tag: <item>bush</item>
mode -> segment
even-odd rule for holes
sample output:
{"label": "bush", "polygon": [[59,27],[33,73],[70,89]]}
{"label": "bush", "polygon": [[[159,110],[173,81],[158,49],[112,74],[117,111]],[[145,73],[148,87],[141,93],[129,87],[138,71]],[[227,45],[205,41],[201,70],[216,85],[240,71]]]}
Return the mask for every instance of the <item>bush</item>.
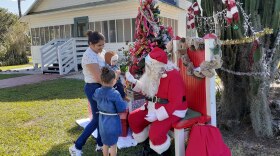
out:
{"label": "bush", "polygon": [[27,24],[19,22],[18,17],[15,15],[11,13],[7,12],[7,10],[3,9],[0,8],[0,30],[4,30],[0,32],[0,66],[16,65],[20,64],[24,64],[28,63],[28,58],[26,52],[27,49],[29,44],[29,38],[27,34],[28,30]]}
{"label": "bush", "polygon": [[27,26],[25,24],[18,22],[15,24],[14,24],[5,36],[5,40],[4,47],[3,45],[1,49],[0,47],[0,65],[4,66],[13,65],[25,64],[29,62],[26,52],[26,48],[29,43],[28,42],[28,37],[24,32],[28,31],[27,30]]}

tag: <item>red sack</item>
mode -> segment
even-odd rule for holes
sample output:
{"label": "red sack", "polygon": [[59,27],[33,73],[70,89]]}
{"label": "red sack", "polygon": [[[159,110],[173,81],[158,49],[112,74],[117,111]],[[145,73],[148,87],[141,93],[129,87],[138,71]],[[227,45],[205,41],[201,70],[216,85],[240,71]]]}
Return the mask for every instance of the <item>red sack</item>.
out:
{"label": "red sack", "polygon": [[189,140],[186,151],[186,156],[231,156],[231,151],[223,141],[221,134],[218,128],[215,127],[210,125],[195,125],[191,130],[189,138]]}

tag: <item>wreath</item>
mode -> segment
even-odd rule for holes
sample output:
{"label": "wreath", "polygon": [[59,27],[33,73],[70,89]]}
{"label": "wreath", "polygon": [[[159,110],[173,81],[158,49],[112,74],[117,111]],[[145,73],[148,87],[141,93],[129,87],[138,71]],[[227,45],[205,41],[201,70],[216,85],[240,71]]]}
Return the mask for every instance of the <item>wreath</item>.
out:
{"label": "wreath", "polygon": [[210,78],[214,76],[215,74],[215,69],[221,68],[222,64],[221,56],[222,58],[221,44],[220,40],[216,39],[215,38],[214,46],[211,50],[213,54],[211,61],[205,61],[200,64],[200,66],[195,68],[193,63],[190,59],[187,52],[186,52],[189,47],[192,51],[200,50],[204,49],[204,40],[200,38],[187,38],[188,42],[187,43],[185,38],[181,38],[179,42],[179,44],[178,53],[179,53],[183,63],[187,70],[187,75],[193,75],[200,78],[204,78],[206,77]]}

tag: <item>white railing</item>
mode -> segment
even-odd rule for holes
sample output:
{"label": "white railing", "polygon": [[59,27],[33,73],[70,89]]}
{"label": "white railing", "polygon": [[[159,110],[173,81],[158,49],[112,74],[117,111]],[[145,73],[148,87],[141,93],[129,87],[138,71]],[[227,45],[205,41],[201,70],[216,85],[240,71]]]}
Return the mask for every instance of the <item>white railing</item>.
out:
{"label": "white railing", "polygon": [[62,44],[67,40],[65,39],[54,39],[46,44],[42,47],[40,48],[41,56],[41,68],[42,72],[47,71],[49,66],[50,68],[53,64],[58,63],[57,48],[57,47]]}
{"label": "white railing", "polygon": [[[78,71],[78,65],[81,64],[82,57],[84,53],[88,47],[88,39],[86,38],[72,38],[68,39],[55,39],[49,42],[40,49],[41,53],[42,72],[59,72],[60,76],[68,73],[72,70]],[[124,43],[107,43],[106,45],[106,49],[110,50],[117,51],[117,49],[122,47],[126,44]],[[51,70],[51,68],[55,68],[55,70]],[[58,64],[55,67],[54,64]]]}
{"label": "white railing", "polygon": [[86,38],[75,38],[76,44],[76,48],[77,60],[77,64],[81,64],[82,57],[84,52],[85,52],[88,47],[88,39]]}
{"label": "white railing", "polygon": [[70,71],[74,69],[76,71],[78,71],[77,61],[76,46],[76,41],[73,37],[66,42],[58,47],[57,49],[58,53],[58,57],[59,71],[60,75],[68,74]]}

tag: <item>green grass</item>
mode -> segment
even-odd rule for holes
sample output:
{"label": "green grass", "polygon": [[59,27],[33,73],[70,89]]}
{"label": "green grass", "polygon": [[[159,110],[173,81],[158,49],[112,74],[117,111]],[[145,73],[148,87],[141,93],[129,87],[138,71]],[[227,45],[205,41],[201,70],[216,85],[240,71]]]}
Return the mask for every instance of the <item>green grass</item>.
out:
{"label": "green grass", "polygon": [[24,76],[29,74],[0,74],[0,80],[11,78]]}
{"label": "green grass", "polygon": [[0,69],[1,70],[3,71],[16,69],[29,67],[33,67],[33,64],[29,63],[27,64],[20,65],[6,66],[1,66]]}
{"label": "green grass", "polygon": [[[83,91],[83,81],[70,79],[59,79],[57,80],[49,81],[38,84],[27,85],[14,88],[1,89],[0,92],[0,144],[0,155],[42,155],[47,156],[62,155],[69,156],[68,149],[73,142],[82,132],[83,128],[79,127],[75,122],[76,119],[85,118],[87,117],[87,100]],[[101,153],[97,154],[94,150],[95,146],[95,142],[93,139],[89,138],[83,149],[84,155],[101,155]],[[126,148],[118,151],[120,156],[131,156],[135,155],[135,152],[140,150],[141,146]]]}

